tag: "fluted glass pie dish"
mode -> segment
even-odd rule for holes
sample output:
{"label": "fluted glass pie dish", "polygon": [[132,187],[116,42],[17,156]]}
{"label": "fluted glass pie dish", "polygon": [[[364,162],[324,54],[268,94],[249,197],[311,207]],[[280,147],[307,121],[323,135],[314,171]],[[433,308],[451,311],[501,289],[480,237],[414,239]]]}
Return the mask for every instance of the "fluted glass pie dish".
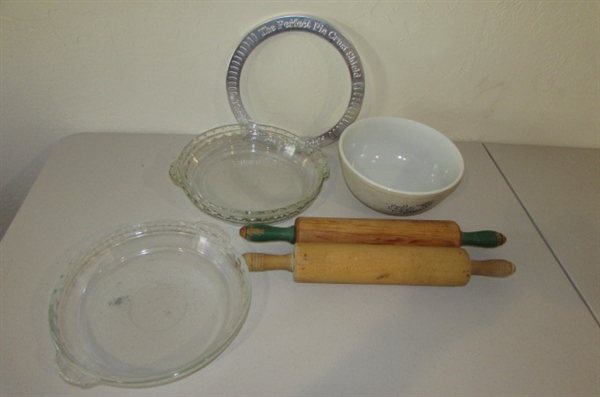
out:
{"label": "fluted glass pie dish", "polygon": [[291,133],[273,126],[251,124],[247,125],[235,124],[216,128],[198,135],[185,146],[177,160],[170,166],[170,176],[174,183],[183,189],[186,194],[197,207],[209,214],[223,220],[235,223],[249,223],[254,222],[269,223],[286,220],[298,214],[310,205],[316,198],[329,174],[327,158],[318,147],[312,146]]}
{"label": "fluted glass pie dish", "polygon": [[67,381],[81,387],[88,387],[100,384],[128,387],[154,386],[176,380],[192,373],[206,365],[222,352],[240,330],[248,312],[251,298],[251,286],[247,266],[242,256],[236,252],[225,233],[213,225],[172,221],[157,221],[126,227],[97,241],[74,255],[68,268],[60,278],[52,295],[49,310],[50,332],[57,351],[56,364],[61,375]]}

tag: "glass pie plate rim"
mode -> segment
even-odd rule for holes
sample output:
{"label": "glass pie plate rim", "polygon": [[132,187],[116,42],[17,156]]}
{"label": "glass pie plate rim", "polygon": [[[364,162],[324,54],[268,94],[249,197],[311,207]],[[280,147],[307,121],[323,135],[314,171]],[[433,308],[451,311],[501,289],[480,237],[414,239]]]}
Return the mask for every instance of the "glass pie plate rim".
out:
{"label": "glass pie plate rim", "polygon": [[[56,283],[50,299],[48,318],[51,337],[56,351],[55,364],[60,375],[67,382],[83,388],[95,386],[100,384],[119,387],[147,387],[166,384],[194,373],[208,364],[223,352],[241,330],[249,311],[252,293],[251,282],[246,262],[231,243],[227,233],[214,224],[202,221],[193,223],[184,221],[166,219],[142,222],[121,227],[94,240],[83,248],[72,250],[66,259],[69,263]],[[217,295],[228,294],[226,303],[216,302],[213,308],[222,319],[217,322],[219,327],[205,343],[200,330],[184,331],[185,321],[174,324],[172,328],[177,332],[179,327],[189,338],[186,347],[201,338],[198,351],[194,350],[181,363],[178,356],[173,354],[167,368],[157,369],[143,365],[136,366],[135,361],[126,367],[133,372],[123,376],[119,366],[123,361],[119,353],[112,355],[96,337],[103,332],[90,319],[82,320],[82,313],[99,300],[106,310],[128,310],[132,325],[136,320],[132,304],[149,307],[149,300],[131,298],[125,295],[115,299],[91,298],[94,288],[111,278],[111,268],[126,267],[127,258],[135,264],[137,254],[143,256],[160,248],[170,250],[172,255],[186,254],[181,247],[194,250],[185,244],[197,244],[199,257],[181,257],[181,265],[193,269],[196,278],[212,278],[206,284],[217,283]],[[124,258],[111,258],[109,250],[144,241],[148,237],[151,243],[146,250],[132,252],[132,256]],[[148,335],[164,342],[164,330],[150,328]],[[181,351],[182,346],[168,338],[166,349]],[[194,314],[187,302],[183,313],[179,313],[182,319]],[[146,285],[142,281],[140,291],[146,291],[148,286],[154,288],[156,282]],[[106,263],[98,262],[104,256],[110,258]],[[157,268],[169,271],[164,264],[159,264]],[[80,293],[88,293],[89,297],[76,296]],[[206,293],[211,293],[213,285],[209,285]],[[181,306],[171,304],[170,308],[176,308]],[[76,316],[76,321],[66,316]],[[175,283],[175,287],[187,288]],[[114,339],[113,330],[108,333]],[[143,262],[139,268],[146,269]],[[135,270],[134,275],[143,275]],[[150,316],[151,320],[159,318]],[[136,328],[130,325],[129,330]]]}
{"label": "glass pie plate rim", "polygon": [[[175,185],[183,189],[185,193],[195,206],[212,216],[227,222],[240,224],[249,223],[271,223],[284,221],[300,213],[314,202],[321,190],[324,183],[329,177],[330,171],[327,157],[319,147],[310,144],[292,133],[278,127],[250,122],[244,125],[240,124],[232,124],[215,127],[196,136],[186,144],[178,157],[170,166],[169,174]],[[200,167],[202,156],[198,159],[194,154],[205,145],[209,145],[216,141],[215,145],[219,145],[219,141],[223,140],[225,149],[229,149],[226,144],[228,139],[248,139],[250,145],[254,142],[260,142],[269,146],[267,151],[257,153],[267,156],[278,151],[290,156],[302,156],[309,161],[318,174],[318,178],[304,195],[298,198],[292,203],[267,209],[252,209],[236,208],[218,203],[202,195],[199,191],[202,187],[195,186],[193,181],[189,180],[187,174],[193,166]],[[233,155],[234,149],[224,155]]]}

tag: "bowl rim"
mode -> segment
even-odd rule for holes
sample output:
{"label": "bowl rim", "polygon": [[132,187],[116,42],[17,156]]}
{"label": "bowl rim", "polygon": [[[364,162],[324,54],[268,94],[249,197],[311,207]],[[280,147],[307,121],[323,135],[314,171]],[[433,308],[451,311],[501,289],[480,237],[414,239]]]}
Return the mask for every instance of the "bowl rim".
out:
{"label": "bowl rim", "polygon": [[[185,146],[176,160],[171,164],[169,173],[173,182],[178,186],[182,188],[188,197],[198,208],[219,219],[235,223],[249,223],[253,222],[270,223],[287,220],[301,212],[311,204],[317,197],[324,183],[331,176],[327,157],[319,147],[310,144],[288,131],[274,126],[262,124],[252,124],[252,128],[256,128],[256,133],[252,133],[244,126],[240,124],[229,124],[208,130],[198,135]],[[227,137],[242,137],[246,135],[255,136],[259,139],[263,136],[275,137],[285,144],[293,145],[297,148],[294,153],[300,149],[306,158],[311,160],[320,176],[308,193],[293,203],[285,206],[264,210],[246,210],[226,207],[208,200],[200,194],[187,179],[183,168],[197,148],[210,139],[221,139]]]}
{"label": "bowl rim", "polygon": [[[199,370],[211,362],[225,350],[237,335],[243,326],[249,312],[252,298],[252,286],[248,267],[243,257],[231,242],[227,233],[217,225],[205,221],[191,222],[168,219],[135,223],[120,227],[111,233],[104,234],[78,249],[72,249],[67,259],[68,263],[55,284],[48,307],[48,322],[52,341],[55,348],[56,362],[60,375],[68,382],[85,388],[101,384],[122,387],[148,387],[166,384],[187,376]],[[155,235],[161,233],[188,233],[207,238],[234,257],[238,265],[242,286],[240,297],[242,303],[233,327],[220,344],[204,352],[191,362],[181,364],[177,369],[135,380],[121,380],[118,375],[101,375],[96,373],[74,357],[66,341],[62,336],[60,322],[61,315],[60,306],[68,296],[70,287],[96,254],[116,245],[150,234]]]}
{"label": "bowl rim", "polygon": [[[439,131],[432,127],[423,123],[413,120],[404,118],[387,116],[381,116],[362,119],[349,126],[338,142],[338,151],[342,167],[350,171],[366,184],[393,194],[398,194],[415,197],[432,196],[446,192],[456,187],[463,177],[465,167],[463,155],[453,141]],[[374,181],[368,178],[356,169],[349,161],[343,148],[345,142],[350,134],[348,133],[363,125],[374,121],[386,121],[401,122],[418,126],[422,128],[424,127],[433,132],[444,142],[449,143],[449,147],[459,160],[459,171],[457,177],[450,183],[439,189],[419,191],[409,191],[391,188]]]}

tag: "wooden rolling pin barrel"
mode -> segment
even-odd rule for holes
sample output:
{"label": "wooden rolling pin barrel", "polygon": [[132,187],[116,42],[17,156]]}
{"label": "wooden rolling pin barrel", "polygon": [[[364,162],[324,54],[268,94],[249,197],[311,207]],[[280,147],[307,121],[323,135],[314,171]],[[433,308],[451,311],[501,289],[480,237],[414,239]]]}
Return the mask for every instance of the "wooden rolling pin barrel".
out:
{"label": "wooden rolling pin barrel", "polygon": [[329,244],[299,242],[295,244],[293,253],[285,255],[273,255],[257,253],[245,253],[244,258],[250,271],[286,270],[292,272],[295,282],[327,283],[372,284],[419,285],[428,286],[462,286],[468,283],[471,275],[477,275],[493,277],[507,277],[514,273],[516,269],[513,263],[503,260],[472,261],[465,249],[452,247],[431,247],[388,245],[350,244],[333,243]]}
{"label": "wooden rolling pin barrel", "polygon": [[448,221],[377,219],[323,218],[298,217],[293,226],[285,228],[259,224],[245,226],[240,229],[240,235],[247,240],[256,242],[275,241],[286,241],[293,244],[298,242],[317,243],[338,243],[361,244],[396,245],[433,246],[442,247],[458,247],[466,245],[482,247],[496,247],[505,243],[506,239],[502,234],[494,231],[487,230],[475,232],[462,232],[456,222]]}

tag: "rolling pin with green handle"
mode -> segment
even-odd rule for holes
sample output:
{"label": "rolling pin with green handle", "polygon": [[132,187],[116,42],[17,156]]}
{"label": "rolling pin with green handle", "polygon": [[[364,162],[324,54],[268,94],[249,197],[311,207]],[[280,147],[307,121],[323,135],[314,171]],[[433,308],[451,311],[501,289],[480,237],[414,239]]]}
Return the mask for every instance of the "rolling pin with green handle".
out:
{"label": "rolling pin with green handle", "polygon": [[298,217],[293,226],[285,228],[259,224],[245,226],[240,229],[240,235],[247,240],[256,242],[275,241],[286,241],[291,243],[304,242],[327,243],[378,244],[454,247],[459,247],[465,245],[484,247],[496,247],[505,243],[506,239],[501,233],[493,231],[462,232],[456,222],[450,221],[377,219],[324,218]]}
{"label": "rolling pin with green handle", "polygon": [[250,271],[286,270],[292,272],[296,282],[326,283],[414,285],[433,286],[462,286],[468,283],[471,275],[477,275],[493,277],[507,277],[514,273],[516,269],[513,263],[503,260],[472,261],[467,252],[463,248],[383,245],[348,244],[295,243],[294,253],[283,255],[273,255],[257,253],[247,253],[243,255]]}

